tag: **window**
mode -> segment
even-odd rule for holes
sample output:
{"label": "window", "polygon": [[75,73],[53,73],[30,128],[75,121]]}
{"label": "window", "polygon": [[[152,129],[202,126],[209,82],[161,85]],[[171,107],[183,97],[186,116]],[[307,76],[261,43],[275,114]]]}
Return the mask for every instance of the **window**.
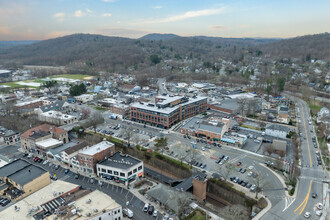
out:
{"label": "window", "polygon": [[133,173],[136,173],[137,171],[137,169],[135,169],[134,168]]}
{"label": "window", "polygon": [[102,172],[104,172],[105,174],[106,170],[107,169],[102,168],[102,170],[101,168]]}
{"label": "window", "polygon": [[132,175],[132,171],[130,171],[129,173],[128,171],[128,176],[131,176]]}
{"label": "window", "polygon": [[114,214],[117,214],[116,210],[115,212],[114,210]]}
{"label": "window", "polygon": [[118,213],[120,213],[120,209],[119,208]]}
{"label": "window", "polygon": [[138,170],[141,170],[142,168],[142,166],[140,166],[139,165]]}
{"label": "window", "polygon": [[120,176],[125,177],[125,173],[120,173]]}
{"label": "window", "polygon": [[99,217],[99,220],[101,220],[103,218]]}
{"label": "window", "polygon": [[116,171],[114,171],[114,175],[118,175],[119,173]]}
{"label": "window", "polygon": [[106,171],[110,174],[112,174],[112,170],[108,170]]}

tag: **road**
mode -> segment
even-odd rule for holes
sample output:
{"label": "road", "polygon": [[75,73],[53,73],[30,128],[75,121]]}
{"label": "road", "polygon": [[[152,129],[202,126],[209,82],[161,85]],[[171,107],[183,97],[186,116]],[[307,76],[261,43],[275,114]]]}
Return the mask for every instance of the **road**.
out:
{"label": "road", "polygon": [[167,94],[168,92],[165,86],[166,80],[166,78],[159,78],[157,82],[158,90],[158,94],[160,95]]}
{"label": "road", "polygon": [[[302,219],[305,212],[310,212],[311,214],[310,219],[320,219],[315,213],[316,205],[319,202],[324,203],[323,192],[323,186],[322,180],[329,175],[323,170],[321,166],[318,165],[312,141],[313,133],[311,133],[311,127],[309,124],[310,115],[309,117],[309,111],[305,102],[297,98],[297,106],[299,109],[299,114],[301,118],[302,123],[300,124],[301,128],[301,132],[303,136],[302,147],[302,162],[301,175],[299,181],[297,195],[294,201],[290,204],[288,204],[284,201],[283,201],[272,207],[272,209],[261,218],[266,220],[273,219]],[[316,193],[318,195],[316,199],[312,198],[312,193]]]}

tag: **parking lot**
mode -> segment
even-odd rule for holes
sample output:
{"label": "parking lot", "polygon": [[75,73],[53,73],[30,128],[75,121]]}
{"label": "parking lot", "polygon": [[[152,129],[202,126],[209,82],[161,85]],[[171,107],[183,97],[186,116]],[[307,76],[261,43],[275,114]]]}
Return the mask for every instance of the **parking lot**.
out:
{"label": "parking lot", "polygon": [[[93,190],[97,189],[105,193],[110,196],[118,203],[124,208],[126,207],[132,210],[134,214],[134,219],[139,219],[143,220],[146,219],[162,219],[161,213],[158,213],[157,218],[153,217],[142,210],[145,204],[145,203],[135,196],[128,190],[122,185],[117,184],[113,181],[99,180],[82,175],[76,176],[77,173],[72,171],[48,162],[46,165],[44,161],[38,162],[34,162],[33,157],[29,159],[25,157],[24,159],[35,164],[36,165],[41,167],[49,171],[52,181],[57,181],[54,179],[65,181],[76,184],[81,186],[85,189]],[[126,205],[128,200],[129,204]],[[93,179],[93,181],[90,180]]]}

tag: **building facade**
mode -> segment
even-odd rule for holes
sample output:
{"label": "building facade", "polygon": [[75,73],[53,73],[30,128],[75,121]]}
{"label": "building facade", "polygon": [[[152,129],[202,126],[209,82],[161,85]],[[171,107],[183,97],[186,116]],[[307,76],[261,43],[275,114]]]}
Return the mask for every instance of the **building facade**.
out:
{"label": "building facade", "polygon": [[155,104],[140,102],[135,103],[131,105],[130,112],[130,116],[132,121],[136,121],[142,123],[148,124],[166,129],[171,127],[177,122],[193,116],[199,114],[206,112],[207,108],[207,97],[201,97],[197,96],[192,98],[181,96],[157,96],[155,99]]}
{"label": "building facade", "polygon": [[1,126],[0,127],[0,144],[12,145],[18,143],[20,140],[20,134],[19,132],[7,129]]}
{"label": "building facade", "polygon": [[96,164],[102,161],[111,156],[115,153],[115,145],[112,143],[105,140],[97,144],[79,152],[77,156],[79,164],[79,170],[82,172],[93,175],[95,173],[96,169]]}
{"label": "building facade", "polygon": [[62,112],[52,111],[47,111],[49,112],[44,112],[39,114],[38,117],[39,120],[43,122],[49,123],[60,126],[62,125],[75,123],[76,122],[78,121],[78,118],[74,116],[61,113]]}
{"label": "building facade", "polygon": [[144,168],[143,161],[137,159],[128,155],[124,155],[120,152],[116,152],[114,155],[103,161],[97,164],[97,175],[102,178],[111,179],[113,179],[117,182],[123,183],[123,184],[127,185],[131,182],[144,175],[144,171],[143,173]]}

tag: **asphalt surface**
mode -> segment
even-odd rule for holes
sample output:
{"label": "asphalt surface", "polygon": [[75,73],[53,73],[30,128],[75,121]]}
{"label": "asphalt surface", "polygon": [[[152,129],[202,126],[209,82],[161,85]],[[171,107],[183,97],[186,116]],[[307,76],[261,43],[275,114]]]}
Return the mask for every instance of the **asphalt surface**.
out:
{"label": "asphalt surface", "polygon": [[[298,189],[296,199],[290,202],[284,200],[280,202],[275,206],[272,207],[270,211],[265,214],[262,219],[268,220],[271,219],[304,219],[303,215],[307,212],[311,213],[310,219],[320,219],[320,217],[316,215],[316,204],[320,202],[324,204],[323,193],[323,185],[322,181],[328,174],[323,171],[322,167],[317,165],[317,161],[316,157],[315,150],[313,146],[312,138],[314,134],[310,132],[311,128],[309,124],[309,120],[310,118],[308,109],[306,103],[299,99],[298,98],[297,105],[299,109],[299,113],[302,123],[298,126],[301,126],[301,132],[303,136],[302,145],[302,164],[301,175],[299,179]],[[312,198],[312,193],[317,193],[318,197],[316,199]]]}
{"label": "asphalt surface", "polygon": [[[94,190],[98,189],[108,195],[124,208],[128,207],[128,208],[132,210],[134,214],[134,219],[142,220],[153,219],[153,220],[158,219],[162,219],[161,213],[159,213],[157,218],[153,217],[150,215],[142,211],[143,207],[144,207],[145,203],[135,196],[128,190],[126,188],[120,187],[114,184],[111,184],[111,181],[106,180],[102,181],[102,186],[99,185],[98,181],[95,181],[93,185],[90,182],[90,178],[82,175],[77,179],[75,179],[75,173],[71,172],[71,171],[67,174],[65,174],[65,169],[61,167],[55,171],[55,165],[49,166],[49,164],[43,165],[43,162],[39,163],[36,163],[31,159],[24,158],[34,164],[44,168],[49,171],[53,177],[55,173],[58,180],[64,181],[79,185],[85,189]],[[129,206],[125,206],[127,201],[129,201]]]}

